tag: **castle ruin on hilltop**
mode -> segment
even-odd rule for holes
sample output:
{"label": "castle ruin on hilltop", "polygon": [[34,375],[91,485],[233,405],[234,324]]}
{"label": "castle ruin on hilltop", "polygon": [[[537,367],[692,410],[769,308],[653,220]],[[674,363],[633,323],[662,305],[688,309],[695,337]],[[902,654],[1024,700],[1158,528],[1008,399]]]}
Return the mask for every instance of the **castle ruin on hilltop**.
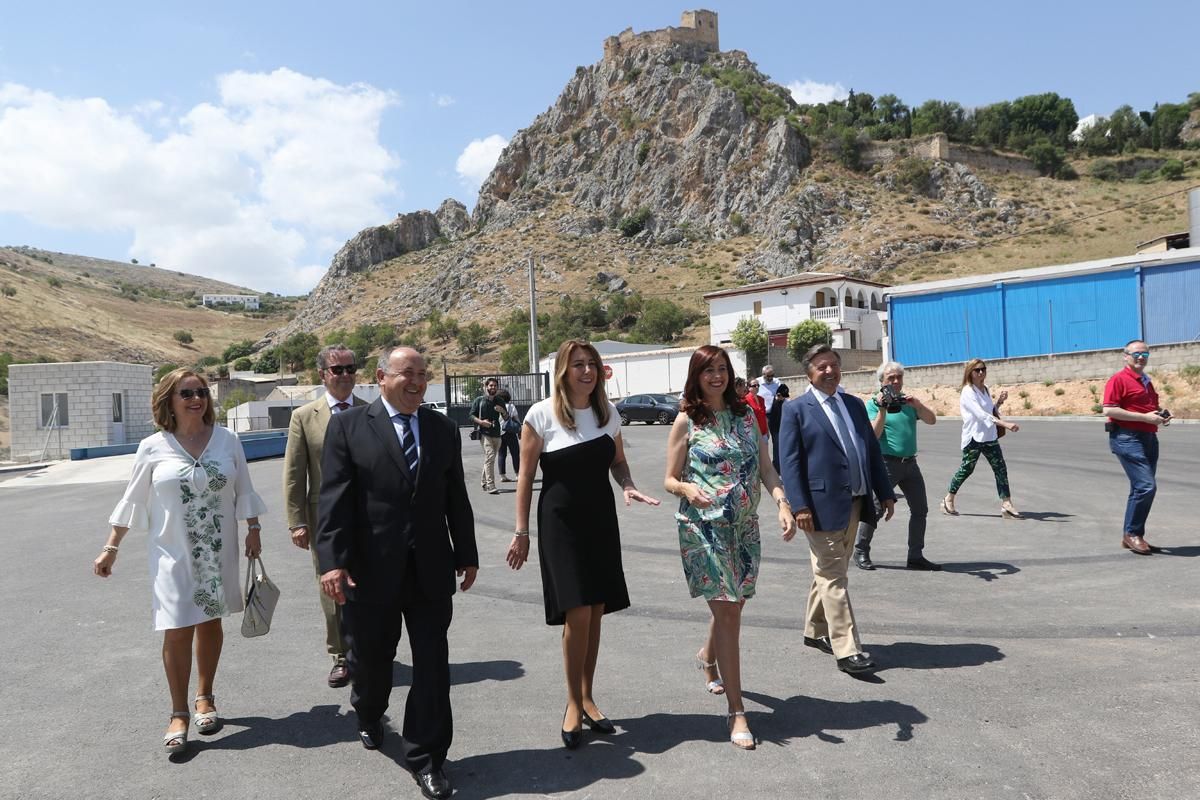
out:
{"label": "castle ruin on hilltop", "polygon": [[680,26],[638,33],[634,33],[632,27],[626,29],[616,36],[607,37],[604,41],[604,59],[610,62],[637,49],[655,45],[689,44],[710,52],[719,52],[719,45],[717,13],[706,10],[695,10],[682,12]]}

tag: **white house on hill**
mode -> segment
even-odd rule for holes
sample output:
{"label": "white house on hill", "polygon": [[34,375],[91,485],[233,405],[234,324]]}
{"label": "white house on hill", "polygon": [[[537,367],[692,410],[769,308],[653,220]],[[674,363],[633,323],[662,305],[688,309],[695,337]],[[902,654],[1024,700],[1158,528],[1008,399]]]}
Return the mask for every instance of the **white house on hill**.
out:
{"label": "white house on hill", "polygon": [[709,302],[710,344],[729,345],[733,329],[743,317],[758,318],[767,330],[772,347],[785,347],[788,330],[804,320],[815,319],[825,323],[832,329],[834,348],[853,350],[881,350],[886,316],[884,294],[887,284],[837,274],[809,272],[704,294],[704,299]]}

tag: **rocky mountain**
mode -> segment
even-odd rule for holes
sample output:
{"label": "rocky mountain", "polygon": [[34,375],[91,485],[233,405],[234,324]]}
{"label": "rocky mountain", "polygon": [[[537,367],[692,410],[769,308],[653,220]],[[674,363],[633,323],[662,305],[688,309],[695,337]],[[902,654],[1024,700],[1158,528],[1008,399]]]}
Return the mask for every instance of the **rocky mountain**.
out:
{"label": "rocky mountain", "polygon": [[[462,205],[449,199],[435,212],[419,211],[357,234],[339,253],[303,309],[288,325],[264,338],[263,345],[295,333],[377,321],[412,329],[434,309],[489,325],[510,308],[524,306],[526,262],[537,261],[539,289],[551,307],[559,296],[601,296],[616,290],[663,296],[700,310],[704,291],[803,271],[820,270],[895,280],[986,269],[995,247],[982,256],[971,254],[978,245],[1012,241],[1003,257],[1028,266],[1131,252],[1133,242],[1157,235],[1182,215],[1179,205],[1090,231],[1085,243],[1059,254],[1054,236],[1038,238],[1035,231],[1064,224],[1100,201],[1089,180],[1069,184],[1039,177],[1027,159],[950,144],[940,138],[869,144],[857,172],[840,165],[832,150],[836,143],[811,141],[804,134],[806,119],[785,88],[769,81],[744,52],[718,50],[713,16],[711,35],[688,28],[684,28],[609,37],[602,60],[577,69],[554,104],[513,137],[483,185],[470,218]],[[1152,195],[1151,188],[1110,186],[1106,200]],[[967,249],[963,257],[937,259]]]}

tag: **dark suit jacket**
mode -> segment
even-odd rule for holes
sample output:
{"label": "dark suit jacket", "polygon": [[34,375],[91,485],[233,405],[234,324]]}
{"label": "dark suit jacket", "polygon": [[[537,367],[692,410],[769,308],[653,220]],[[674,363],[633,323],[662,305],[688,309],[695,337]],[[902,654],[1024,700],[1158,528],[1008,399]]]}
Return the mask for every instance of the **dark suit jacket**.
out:
{"label": "dark suit jacket", "polygon": [[[852,500],[848,457],[839,442],[836,432],[814,393],[806,392],[784,404],[780,432],[780,471],[787,497],[794,511],[806,508],[813,512],[814,530],[825,531],[840,530],[848,526]],[[867,457],[864,467],[868,499],[873,495],[881,501],[895,498],[878,443],[861,399],[842,393],[842,399],[849,413],[855,432],[865,445]],[[873,524],[878,520],[873,502],[864,502],[862,510],[863,521]]]}
{"label": "dark suit jacket", "polygon": [[322,573],[340,567],[348,570],[358,588],[346,588],[347,600],[386,603],[398,598],[409,557],[415,557],[422,588],[429,598],[454,594],[456,569],[478,566],[473,515],[466,488],[461,457],[461,439],[457,426],[444,415],[422,407],[418,412],[420,457],[416,479],[409,472],[392,422],[380,398],[370,404],[333,415],[326,430],[322,459],[323,478],[319,502],[319,529],[315,543]]}

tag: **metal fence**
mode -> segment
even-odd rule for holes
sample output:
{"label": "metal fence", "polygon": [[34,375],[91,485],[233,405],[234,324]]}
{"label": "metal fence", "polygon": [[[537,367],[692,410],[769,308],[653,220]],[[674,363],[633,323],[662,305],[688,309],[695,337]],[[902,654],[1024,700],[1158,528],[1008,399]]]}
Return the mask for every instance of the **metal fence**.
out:
{"label": "metal fence", "polygon": [[533,404],[549,396],[549,373],[466,375],[452,375],[446,372],[445,379],[446,414],[461,427],[471,425],[470,410],[472,402],[484,393],[484,382],[489,378],[496,378],[499,382],[501,390],[507,390],[522,419]]}

